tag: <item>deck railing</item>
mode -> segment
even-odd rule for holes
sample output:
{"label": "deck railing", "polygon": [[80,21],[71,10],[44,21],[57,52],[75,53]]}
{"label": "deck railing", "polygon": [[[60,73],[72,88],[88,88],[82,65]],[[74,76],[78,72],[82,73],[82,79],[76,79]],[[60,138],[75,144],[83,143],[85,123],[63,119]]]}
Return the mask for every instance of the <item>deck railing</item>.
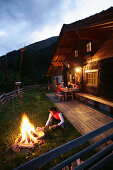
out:
{"label": "deck railing", "polygon": [[[69,142],[44,154],[43,155],[25,163],[22,165],[16,168],[15,170],[32,170],[39,167],[44,164],[67,152],[77,147],[86,142],[99,135],[112,128],[113,128],[113,121],[85,135],[81,136],[80,137]],[[113,144],[111,141],[111,144],[106,147],[105,148],[94,155],[90,157],[82,163],[76,167],[73,167],[73,169],[80,169],[86,168],[89,166],[93,165],[94,166],[90,167],[91,170],[100,168],[101,167],[112,159],[113,159]],[[52,168],[50,169],[54,170],[58,170],[64,168],[68,166],[68,167],[76,160],[87,154],[103,144],[113,139],[113,133],[110,134],[110,135],[94,144],[88,147],[81,151],[70,157],[64,161],[56,165]],[[96,162],[98,163],[95,163]]]}

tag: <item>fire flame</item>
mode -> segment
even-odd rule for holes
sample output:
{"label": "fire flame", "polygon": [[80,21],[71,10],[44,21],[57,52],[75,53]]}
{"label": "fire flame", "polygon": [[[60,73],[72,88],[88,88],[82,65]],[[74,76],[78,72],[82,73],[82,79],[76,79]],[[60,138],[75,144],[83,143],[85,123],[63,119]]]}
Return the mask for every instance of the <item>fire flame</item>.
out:
{"label": "fire flame", "polygon": [[21,125],[20,127],[21,133],[17,139],[16,138],[15,142],[12,147],[12,150],[16,152],[19,151],[21,151],[21,149],[26,148],[24,149],[32,148],[36,146],[38,145],[36,144],[41,144],[41,141],[42,143],[45,135],[44,132],[44,128],[42,127],[37,127],[35,131],[35,127],[30,123],[29,119],[25,113],[24,113],[22,117]]}
{"label": "fire flame", "polygon": [[32,140],[34,141],[38,139],[36,138],[31,134],[34,132],[36,134],[34,126],[30,123],[29,119],[25,113],[22,117],[21,128],[22,140],[20,141],[25,141],[23,142],[28,143],[28,135],[30,139],[29,140],[33,139]]}

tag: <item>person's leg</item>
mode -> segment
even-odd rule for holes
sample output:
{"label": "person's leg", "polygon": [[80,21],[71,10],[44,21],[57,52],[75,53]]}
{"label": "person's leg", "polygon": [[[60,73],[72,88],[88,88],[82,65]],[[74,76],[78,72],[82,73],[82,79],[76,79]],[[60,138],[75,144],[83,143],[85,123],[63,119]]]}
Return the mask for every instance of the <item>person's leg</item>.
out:
{"label": "person's leg", "polygon": [[61,128],[64,128],[65,127],[64,122],[61,126]]}
{"label": "person's leg", "polygon": [[[60,123],[58,122],[61,122],[53,117],[50,119],[50,126]],[[65,127],[64,122],[63,124],[58,127],[64,128]]]}

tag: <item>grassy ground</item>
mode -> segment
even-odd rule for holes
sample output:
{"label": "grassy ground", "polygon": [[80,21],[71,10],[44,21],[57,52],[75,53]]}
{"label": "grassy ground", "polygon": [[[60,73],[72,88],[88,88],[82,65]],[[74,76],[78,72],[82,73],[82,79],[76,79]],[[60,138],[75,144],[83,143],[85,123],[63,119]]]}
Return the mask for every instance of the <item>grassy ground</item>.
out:
{"label": "grassy ground", "polygon": [[[48,110],[51,106],[55,105],[45,96],[46,90],[37,90],[33,91],[25,92],[23,97],[22,104],[19,104],[19,101],[17,97],[14,102],[14,106],[13,107],[13,102],[10,103],[5,106],[0,114],[0,169],[4,170],[8,170],[13,169],[17,167],[23,163],[28,161],[49,151],[61,145],[70,141],[71,140],[80,136],[80,133],[76,131],[76,130],[66,118],[65,117],[65,121],[66,127],[63,129],[57,129],[53,132],[50,132],[47,128],[45,132],[46,136],[45,142],[41,145],[35,150],[31,152],[27,153],[27,152],[23,153],[23,152],[18,153],[14,153],[11,148],[12,145],[17,137],[20,133],[20,129],[21,117],[24,112],[27,114],[31,122],[35,127],[36,128],[37,126],[40,127],[44,126],[49,114]],[[52,166],[56,164],[60,161],[69,156],[73,153],[77,152],[82,149],[88,146],[89,145],[88,143],[81,146],[75,150],[64,155],[62,155],[58,158],[52,161],[48,164],[39,169],[48,169]]]}

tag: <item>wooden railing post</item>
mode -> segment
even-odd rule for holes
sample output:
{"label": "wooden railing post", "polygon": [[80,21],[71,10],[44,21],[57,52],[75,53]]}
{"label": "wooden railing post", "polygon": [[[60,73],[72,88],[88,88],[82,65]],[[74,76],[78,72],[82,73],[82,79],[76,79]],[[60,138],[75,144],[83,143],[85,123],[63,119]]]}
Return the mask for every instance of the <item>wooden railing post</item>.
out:
{"label": "wooden railing post", "polygon": [[[79,137],[78,138],[71,141],[48,152],[39,157],[36,158],[28,162],[27,162],[20,166],[15,169],[16,170],[32,170],[54,159],[62,154],[63,154],[77,147],[93,138],[99,135],[112,128],[113,128],[113,121],[109,123],[87,134]],[[96,143],[91,146],[88,147],[64,161],[52,168],[51,170],[55,170],[60,169],[64,167],[65,167],[70,164],[74,161],[80,158],[85,154],[93,150],[104,143],[105,142],[113,138],[113,134],[110,135],[100,141]],[[107,147],[105,151],[106,153],[111,150],[113,149],[113,143],[112,145]],[[101,155],[105,153],[104,152],[100,153],[102,154],[98,153]],[[97,154],[95,157],[99,157]],[[82,165],[80,163],[80,165],[78,167]],[[86,164],[84,163],[83,163],[84,165]],[[92,158],[91,160],[93,160]]]}

